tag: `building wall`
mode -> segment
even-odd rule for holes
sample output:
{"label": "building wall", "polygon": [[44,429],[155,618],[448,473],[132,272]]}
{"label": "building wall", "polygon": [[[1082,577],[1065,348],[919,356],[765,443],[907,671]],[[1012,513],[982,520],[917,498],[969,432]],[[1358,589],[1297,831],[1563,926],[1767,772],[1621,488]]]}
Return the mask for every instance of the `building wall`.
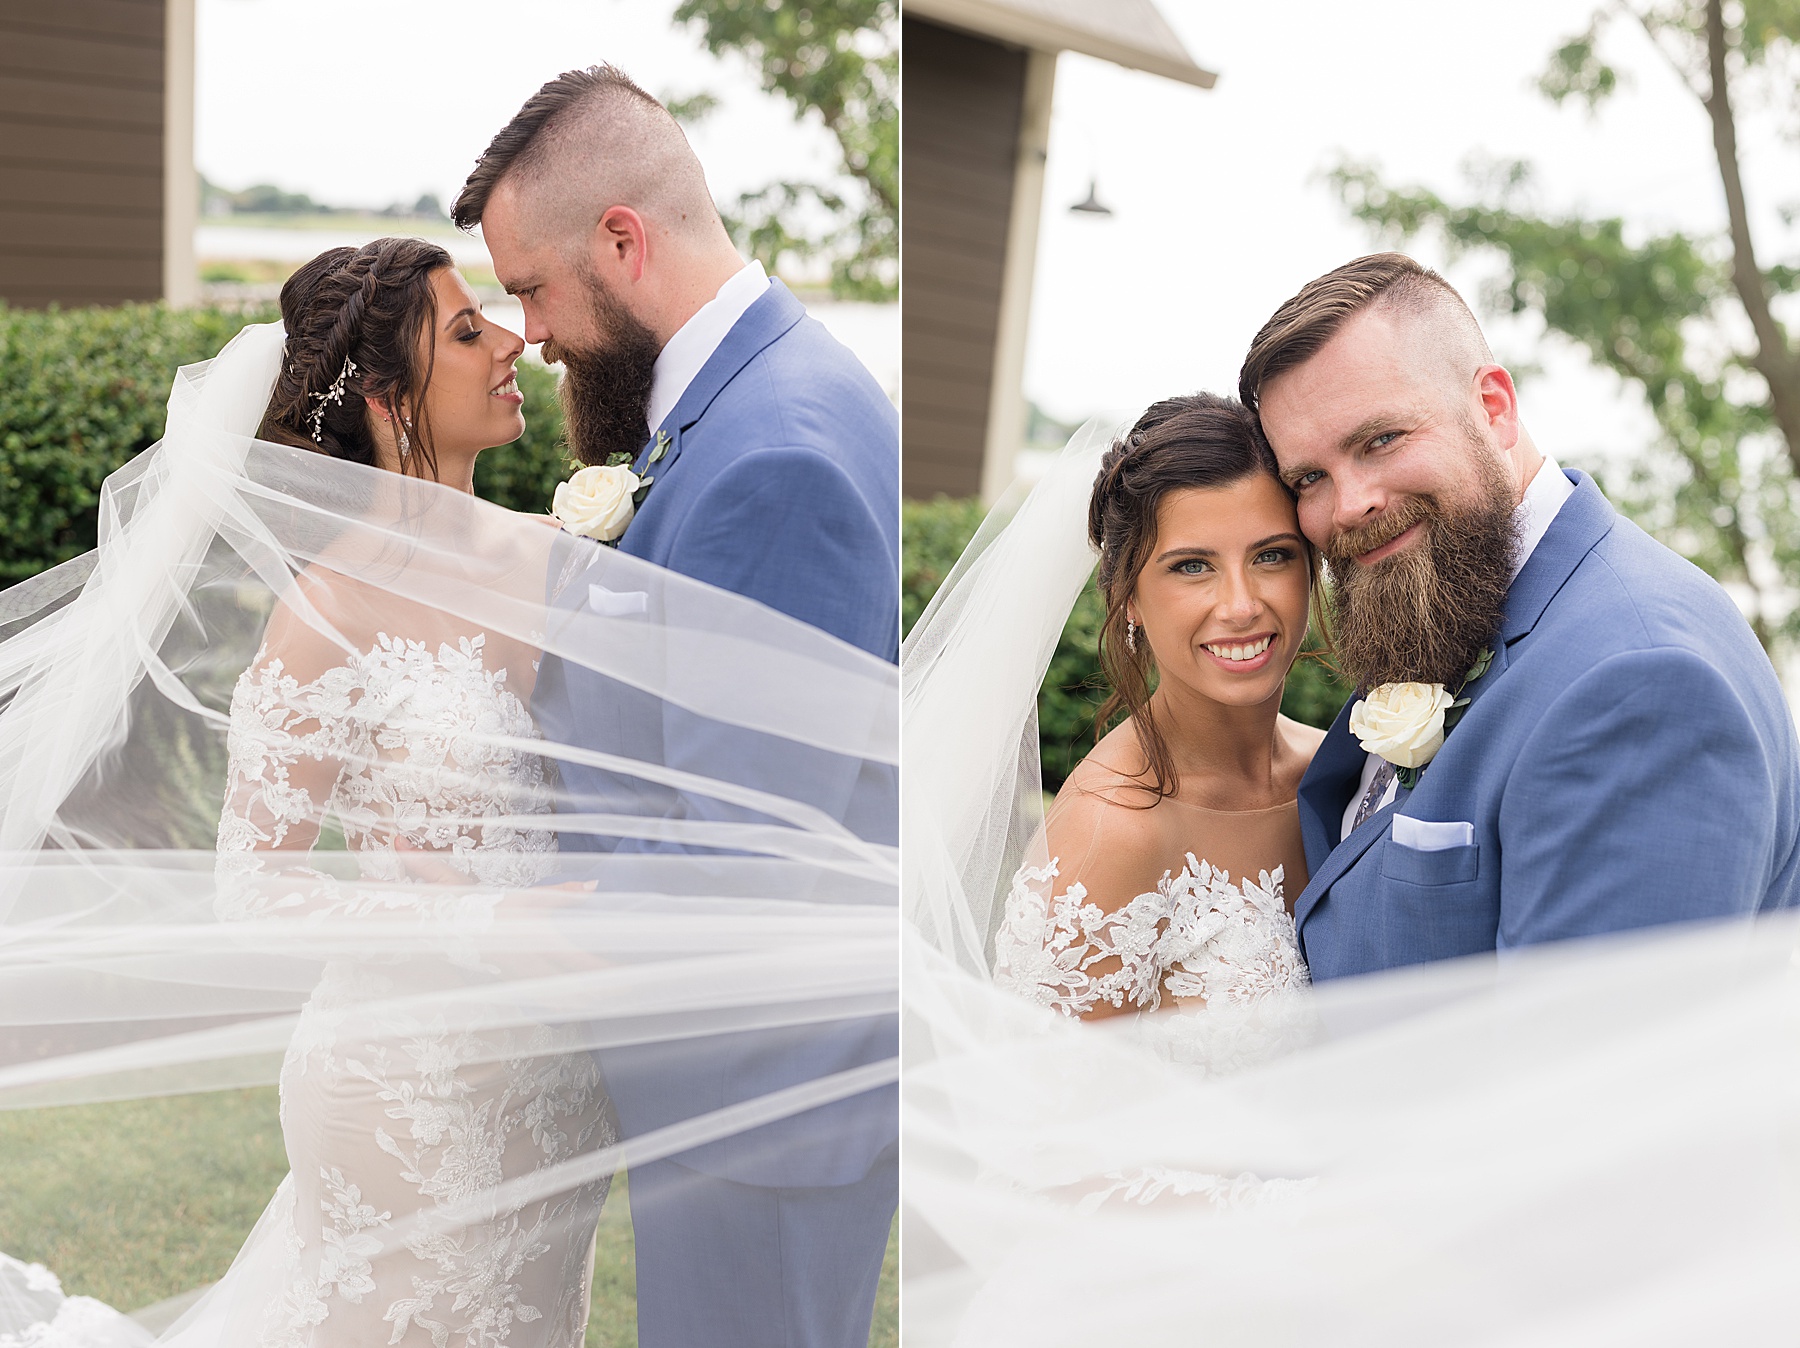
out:
{"label": "building wall", "polygon": [[0,301],[17,306],[100,304],[156,299],[163,294],[165,0],[0,0]]}
{"label": "building wall", "polygon": [[903,488],[908,497],[977,496],[980,487],[1027,65],[1027,53],[908,16],[904,20],[901,116],[903,165],[902,254],[903,278],[902,337]]}

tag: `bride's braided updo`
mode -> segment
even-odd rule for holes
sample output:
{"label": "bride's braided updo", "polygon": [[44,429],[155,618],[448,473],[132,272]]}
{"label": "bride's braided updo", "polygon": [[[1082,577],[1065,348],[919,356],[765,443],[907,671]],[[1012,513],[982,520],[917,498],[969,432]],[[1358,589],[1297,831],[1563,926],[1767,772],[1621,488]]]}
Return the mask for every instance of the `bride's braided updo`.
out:
{"label": "bride's braided updo", "polygon": [[1168,493],[1185,488],[1225,487],[1262,472],[1279,479],[1278,466],[1253,414],[1235,400],[1203,392],[1164,400],[1151,406],[1105,454],[1090,497],[1088,527],[1091,542],[1100,555],[1096,583],[1105,607],[1098,655],[1111,692],[1094,720],[1097,742],[1121,711],[1129,712],[1157,799],[1173,794],[1179,785],[1171,755],[1149,704],[1153,666],[1147,640],[1128,641],[1127,606],[1156,541],[1159,505]]}
{"label": "bride's braided updo", "polygon": [[432,375],[436,310],[431,275],[453,263],[449,254],[437,245],[411,238],[384,238],[358,248],[341,247],[326,251],[297,270],[281,289],[280,307],[287,338],[283,365],[258,434],[259,438],[316,450],[365,465],[376,463],[376,442],[365,397],[378,399],[398,429],[404,426],[412,445],[401,470],[436,478],[436,461],[423,402]]}

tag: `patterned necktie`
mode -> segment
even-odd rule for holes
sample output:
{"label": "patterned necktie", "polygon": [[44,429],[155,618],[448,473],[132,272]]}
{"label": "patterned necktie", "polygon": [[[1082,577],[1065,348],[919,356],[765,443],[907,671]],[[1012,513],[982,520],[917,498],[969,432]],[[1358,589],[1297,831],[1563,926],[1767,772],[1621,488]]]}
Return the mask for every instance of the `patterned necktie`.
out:
{"label": "patterned necktie", "polygon": [[1384,760],[1379,765],[1359,805],[1352,828],[1360,827],[1379,807],[1380,803],[1395,775],[1395,768],[1393,764]]}

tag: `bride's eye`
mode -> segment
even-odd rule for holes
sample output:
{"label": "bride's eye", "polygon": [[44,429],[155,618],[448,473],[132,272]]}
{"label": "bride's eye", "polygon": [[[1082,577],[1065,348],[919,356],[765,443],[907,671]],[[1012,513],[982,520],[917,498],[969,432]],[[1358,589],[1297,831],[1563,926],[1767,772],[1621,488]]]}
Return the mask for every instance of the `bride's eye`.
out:
{"label": "bride's eye", "polygon": [[478,339],[481,334],[481,329],[477,328],[472,328],[467,332],[459,335],[457,340],[466,344],[471,343]]}
{"label": "bride's eye", "polygon": [[1194,558],[1189,558],[1176,563],[1172,569],[1178,574],[1193,576],[1201,575],[1210,570],[1210,565],[1202,559]]}
{"label": "bride's eye", "polygon": [[1291,549],[1277,547],[1266,549],[1255,557],[1256,563],[1272,563],[1277,564],[1290,561],[1294,558],[1295,553]]}

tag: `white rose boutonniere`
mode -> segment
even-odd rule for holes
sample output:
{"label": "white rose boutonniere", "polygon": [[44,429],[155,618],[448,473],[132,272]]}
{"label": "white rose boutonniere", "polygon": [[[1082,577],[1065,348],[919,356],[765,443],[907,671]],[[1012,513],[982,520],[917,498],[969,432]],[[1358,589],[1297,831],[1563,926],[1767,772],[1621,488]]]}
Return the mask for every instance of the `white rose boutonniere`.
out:
{"label": "white rose boutonniere", "polygon": [[1347,725],[1367,753],[1371,753],[1396,766],[1400,784],[1409,789],[1415,786],[1423,768],[1437,755],[1449,733],[1471,703],[1469,698],[1461,695],[1468,686],[1488,671],[1494,654],[1484,648],[1454,695],[1442,683],[1391,683],[1374,688],[1353,707]]}
{"label": "white rose boutonniere", "polygon": [[555,487],[551,513],[569,532],[605,543],[615,543],[623,534],[635,514],[637,495],[644,483],[625,465],[597,465],[583,468]]}
{"label": "white rose boutonniere", "polygon": [[1352,710],[1348,725],[1364,749],[1401,768],[1418,768],[1429,762],[1445,741],[1445,715],[1455,701],[1442,684],[1397,683],[1378,686],[1366,695]]}

